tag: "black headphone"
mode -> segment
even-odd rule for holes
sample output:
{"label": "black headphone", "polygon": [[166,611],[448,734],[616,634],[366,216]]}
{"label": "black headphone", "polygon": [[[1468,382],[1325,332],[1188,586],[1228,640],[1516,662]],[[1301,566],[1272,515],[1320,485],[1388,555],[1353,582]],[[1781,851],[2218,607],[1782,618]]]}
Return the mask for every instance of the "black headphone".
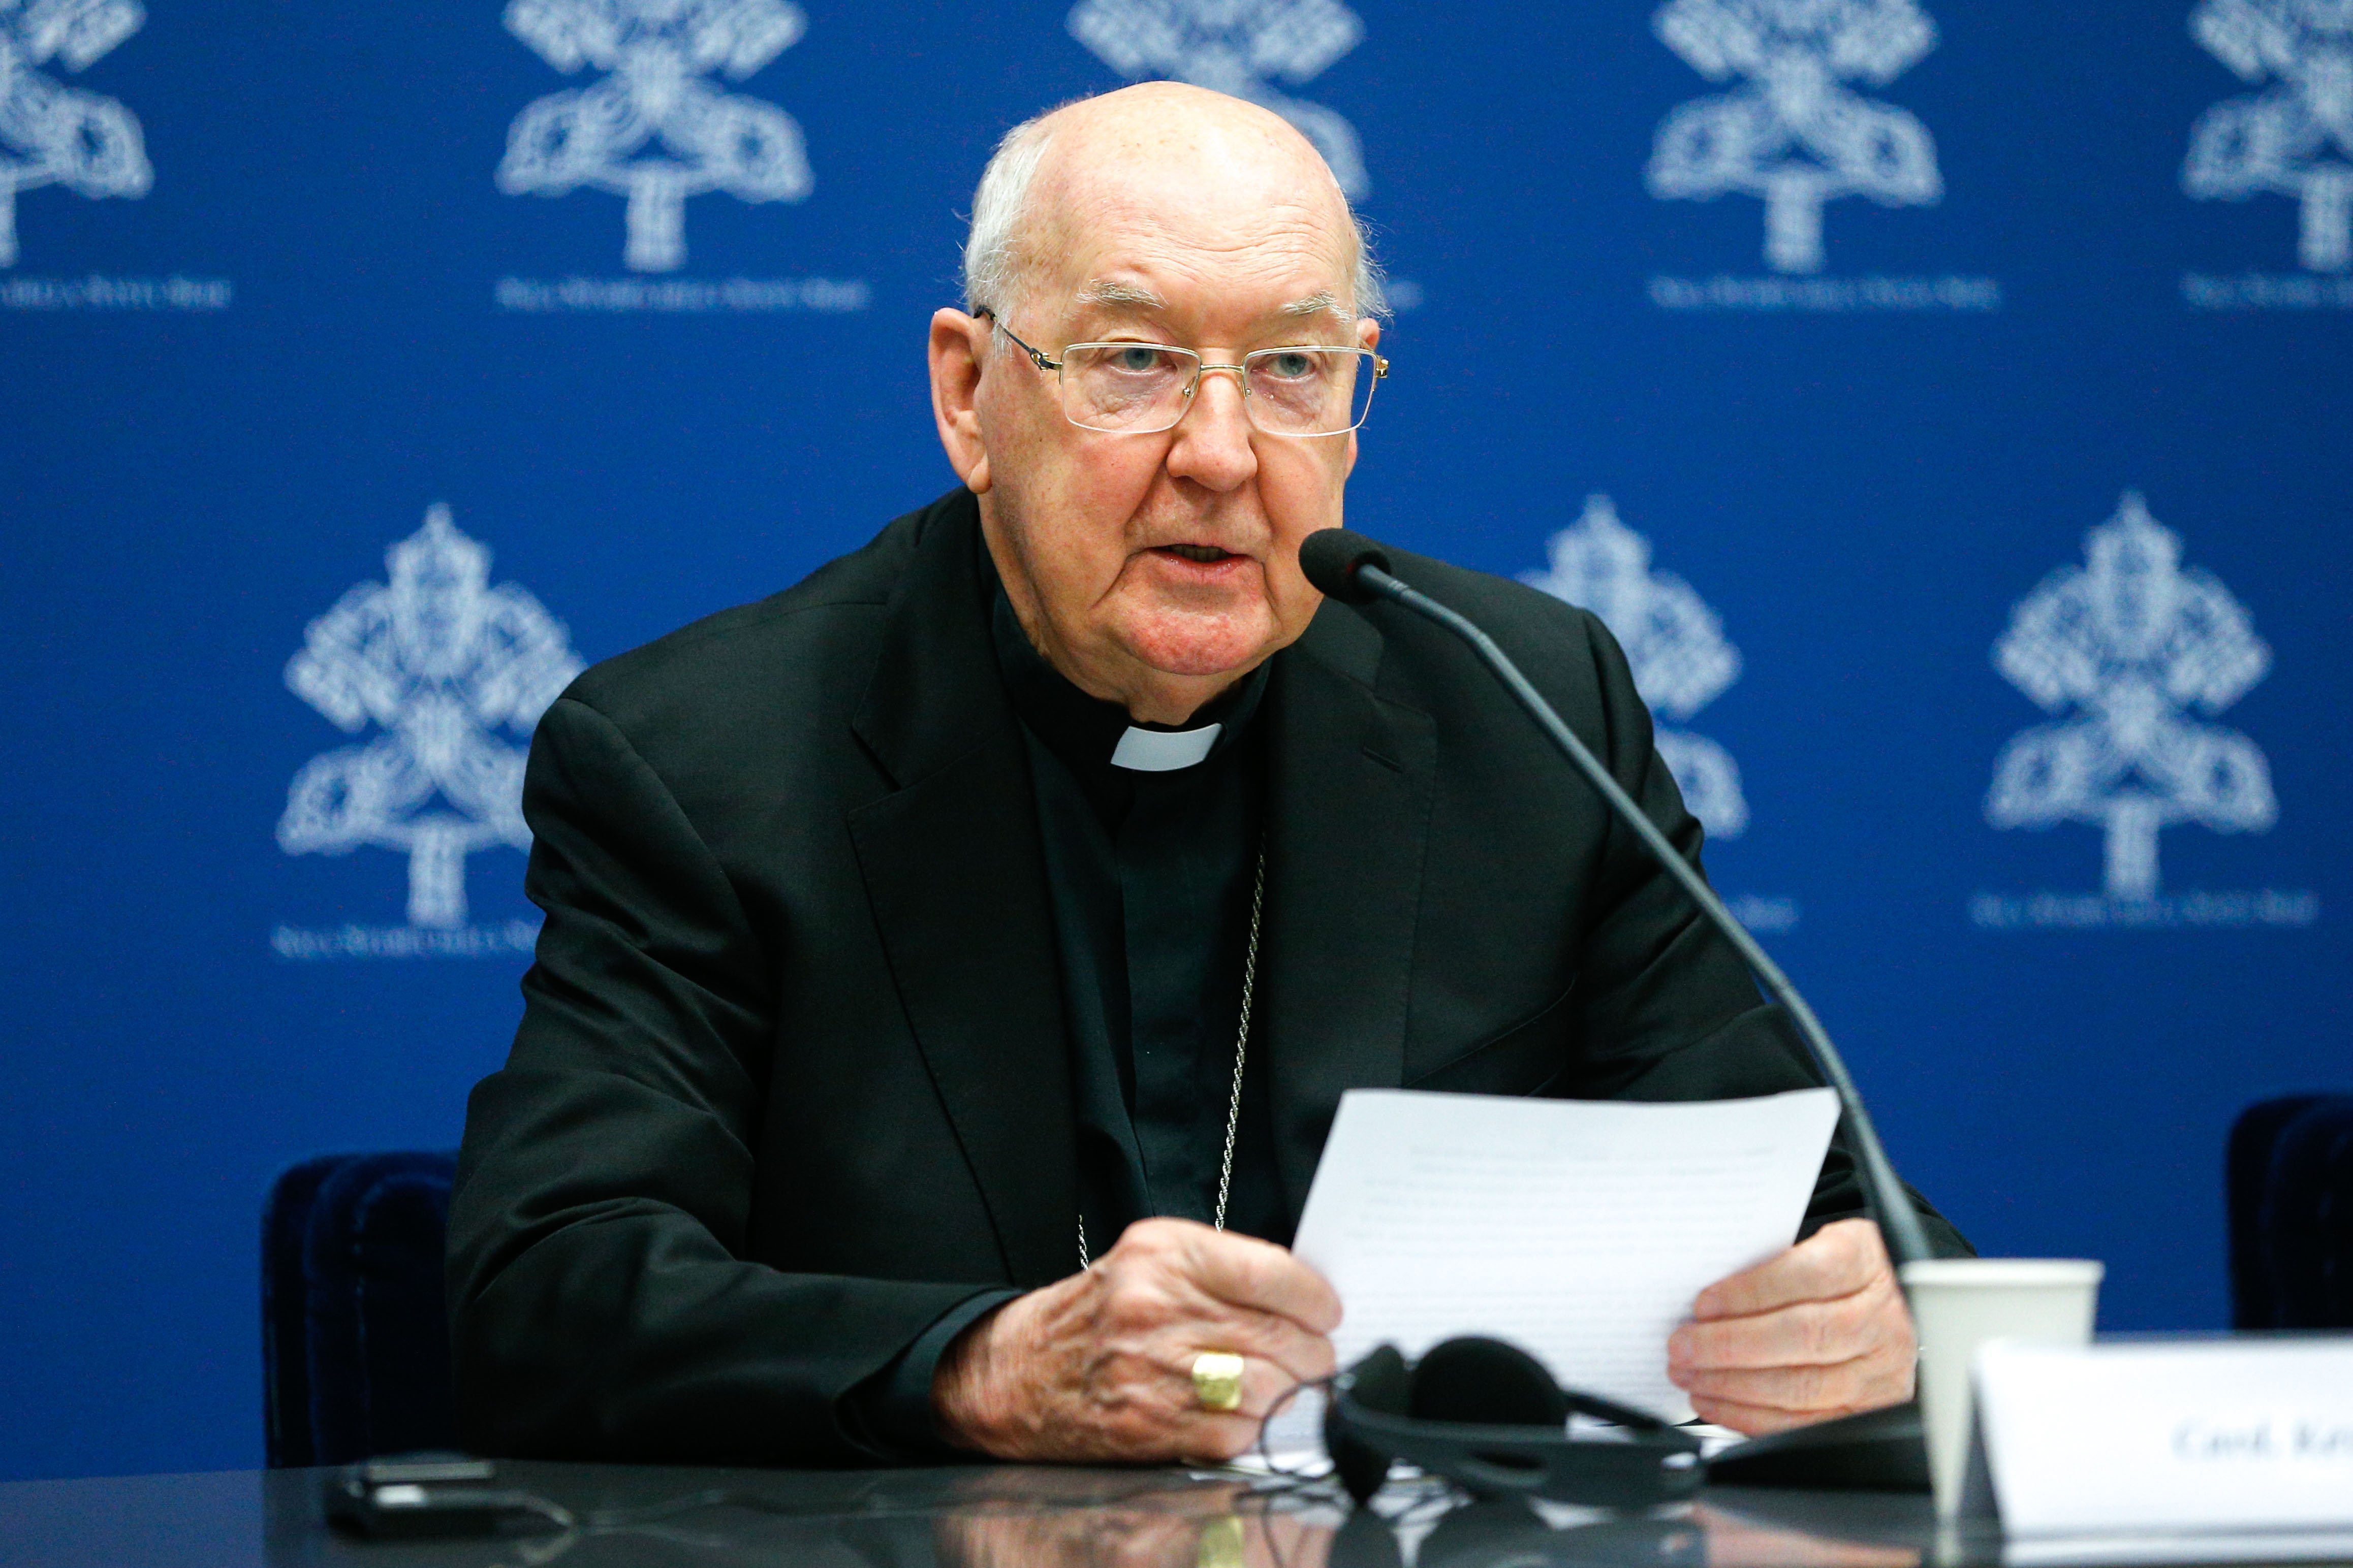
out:
{"label": "black headphone", "polygon": [[[1324,1438],[1343,1486],[1360,1505],[1378,1490],[1396,1458],[1454,1480],[1480,1497],[1530,1496],[1593,1507],[1640,1509],[1684,1500],[1697,1494],[1705,1476],[1699,1438],[1648,1413],[1593,1394],[1564,1389],[1534,1356],[1493,1338],[1464,1337],[1440,1343],[1411,1366],[1392,1344],[1379,1346],[1335,1379],[1324,1419]],[[1624,1428],[1624,1437],[1572,1439],[1567,1426],[1572,1412],[1608,1420]]]}

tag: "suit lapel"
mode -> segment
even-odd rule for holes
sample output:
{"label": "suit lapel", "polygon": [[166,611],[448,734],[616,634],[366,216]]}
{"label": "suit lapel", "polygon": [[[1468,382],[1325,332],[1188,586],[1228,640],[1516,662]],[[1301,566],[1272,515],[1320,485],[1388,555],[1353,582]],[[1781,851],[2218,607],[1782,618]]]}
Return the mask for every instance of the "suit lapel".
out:
{"label": "suit lapel", "polygon": [[1354,1087],[1394,1087],[1402,1082],[1411,969],[1436,764],[1435,724],[1429,714],[1380,696],[1376,688],[1383,639],[1362,615],[1327,601],[1301,641],[1276,658],[1268,802],[1269,873],[1264,990],[1277,1152],[1292,1217],[1295,1224],[1343,1090]]}
{"label": "suit lapel", "polygon": [[977,583],[978,510],[961,490],[926,518],[910,568],[891,605],[883,649],[853,727],[899,788],[848,816],[871,910],[907,1018],[994,1224],[1010,1278],[1028,1286],[1064,1276],[1075,1262],[1075,1123],[1052,924],[1027,759],[994,659]]}

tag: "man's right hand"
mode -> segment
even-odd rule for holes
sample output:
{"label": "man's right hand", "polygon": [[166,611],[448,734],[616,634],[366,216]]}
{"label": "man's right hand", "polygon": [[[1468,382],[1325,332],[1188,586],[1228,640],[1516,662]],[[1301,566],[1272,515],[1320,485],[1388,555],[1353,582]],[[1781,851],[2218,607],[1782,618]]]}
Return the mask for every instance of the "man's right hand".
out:
{"label": "man's right hand", "polygon": [[[1254,1445],[1264,1415],[1294,1384],[1332,1374],[1335,1361],[1328,1335],[1342,1318],[1339,1300],[1323,1278],[1282,1247],[1184,1219],[1139,1220],[1092,1268],[1009,1301],[961,1333],[942,1358],[933,1384],[933,1405],[944,1435],[957,1445],[1008,1460],[1162,1462],[1229,1460]],[[1240,1407],[1224,1414],[1200,1408],[1190,1376],[1194,1358],[1205,1352],[1236,1352],[1246,1360]]]}

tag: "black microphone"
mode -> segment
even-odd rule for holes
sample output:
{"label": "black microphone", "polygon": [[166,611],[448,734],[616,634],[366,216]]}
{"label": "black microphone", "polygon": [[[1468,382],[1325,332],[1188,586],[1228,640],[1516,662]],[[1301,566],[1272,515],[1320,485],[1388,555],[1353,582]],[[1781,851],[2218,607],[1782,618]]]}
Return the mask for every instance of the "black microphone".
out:
{"label": "black microphone", "polygon": [[1735,949],[1793,1019],[1817,1066],[1839,1097],[1865,1200],[1895,1267],[1933,1257],[1918,1216],[1887,1155],[1842,1059],[1814,1014],[1791,982],[1502,649],[1473,623],[1396,578],[1384,546],[1351,530],[1333,529],[1312,531],[1300,544],[1299,562],[1309,582],[1327,596],[1355,605],[1387,599],[1439,624],[1466,642],[1575,766],[1601,795]]}

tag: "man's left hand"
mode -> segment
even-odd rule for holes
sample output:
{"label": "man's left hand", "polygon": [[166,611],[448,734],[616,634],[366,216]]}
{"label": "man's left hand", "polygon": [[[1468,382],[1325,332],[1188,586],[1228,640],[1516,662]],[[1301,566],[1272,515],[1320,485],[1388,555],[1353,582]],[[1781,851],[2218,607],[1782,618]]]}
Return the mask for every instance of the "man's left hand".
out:
{"label": "man's left hand", "polygon": [[1700,1418],[1754,1436],[1905,1402],[1912,1396],[1916,1346],[1913,1327],[1876,1226],[1866,1219],[1839,1221],[1764,1263],[1706,1288],[1694,1303],[1692,1319],[1669,1338],[1668,1374],[1689,1395]]}

